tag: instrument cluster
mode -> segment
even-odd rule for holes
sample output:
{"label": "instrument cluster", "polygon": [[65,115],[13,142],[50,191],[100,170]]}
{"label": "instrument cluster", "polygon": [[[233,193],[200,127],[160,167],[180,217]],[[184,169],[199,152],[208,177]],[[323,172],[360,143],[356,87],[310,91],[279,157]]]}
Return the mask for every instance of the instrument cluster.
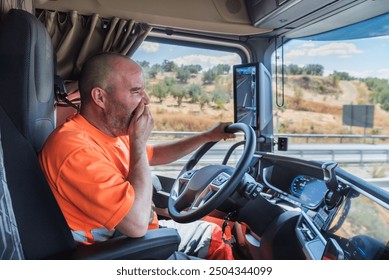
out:
{"label": "instrument cluster", "polygon": [[326,185],[324,181],[310,176],[304,175],[298,175],[292,180],[289,190],[292,196],[298,199],[301,203],[310,207],[314,208],[319,205],[322,201],[327,191]]}

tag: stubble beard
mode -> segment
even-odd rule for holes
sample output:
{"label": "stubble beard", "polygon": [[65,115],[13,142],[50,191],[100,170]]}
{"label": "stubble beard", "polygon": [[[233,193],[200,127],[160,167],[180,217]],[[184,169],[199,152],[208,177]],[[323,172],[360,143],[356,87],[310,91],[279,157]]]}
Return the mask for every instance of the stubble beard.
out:
{"label": "stubble beard", "polygon": [[131,118],[131,114],[127,112],[129,112],[127,108],[126,108],[122,105],[118,103],[113,103],[105,113],[105,117],[108,127],[116,137],[128,135],[128,129],[130,122]]}

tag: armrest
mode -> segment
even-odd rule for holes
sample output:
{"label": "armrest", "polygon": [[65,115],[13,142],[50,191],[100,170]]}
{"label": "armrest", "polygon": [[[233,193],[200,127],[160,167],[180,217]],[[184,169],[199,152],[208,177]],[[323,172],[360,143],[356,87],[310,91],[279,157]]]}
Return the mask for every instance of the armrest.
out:
{"label": "armrest", "polygon": [[154,230],[149,230],[144,237],[138,238],[131,238],[123,236],[116,237],[107,241],[90,245],[79,245],[76,249],[53,256],[49,259],[73,259],[96,260],[114,260],[125,259],[127,260],[136,259],[140,260],[155,259],[161,260],[166,259],[176,251],[177,251],[180,240],[180,238],[176,230],[171,228],[161,228]]}

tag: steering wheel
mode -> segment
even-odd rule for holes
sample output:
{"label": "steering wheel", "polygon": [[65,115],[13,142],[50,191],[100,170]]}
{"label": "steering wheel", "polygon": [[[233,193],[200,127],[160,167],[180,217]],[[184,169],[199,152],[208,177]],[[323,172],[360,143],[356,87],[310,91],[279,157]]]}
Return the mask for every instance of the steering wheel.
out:
{"label": "steering wheel", "polygon": [[209,165],[197,170],[193,168],[203,156],[216,142],[210,142],[201,146],[188,161],[183,168],[175,181],[171,190],[170,197],[168,203],[168,210],[170,215],[175,222],[186,223],[193,222],[205,216],[218,207],[235,191],[249,167],[251,160],[256,148],[256,138],[253,128],[243,123],[235,123],[226,127],[225,131],[229,133],[244,132],[245,143],[243,152],[235,168],[225,165]]}

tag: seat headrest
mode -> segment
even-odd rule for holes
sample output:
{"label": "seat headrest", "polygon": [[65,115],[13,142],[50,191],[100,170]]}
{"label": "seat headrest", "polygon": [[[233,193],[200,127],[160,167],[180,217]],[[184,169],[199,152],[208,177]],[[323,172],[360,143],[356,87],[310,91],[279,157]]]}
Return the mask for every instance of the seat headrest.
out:
{"label": "seat headrest", "polygon": [[55,127],[54,92],[54,61],[53,50],[51,39],[44,26],[38,19],[28,12],[22,10],[10,9],[0,28],[0,106],[2,106],[20,132],[31,142],[37,151],[40,149],[47,137]]}

